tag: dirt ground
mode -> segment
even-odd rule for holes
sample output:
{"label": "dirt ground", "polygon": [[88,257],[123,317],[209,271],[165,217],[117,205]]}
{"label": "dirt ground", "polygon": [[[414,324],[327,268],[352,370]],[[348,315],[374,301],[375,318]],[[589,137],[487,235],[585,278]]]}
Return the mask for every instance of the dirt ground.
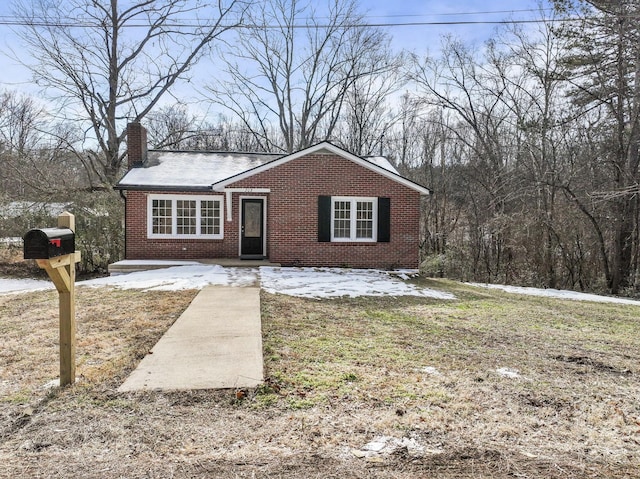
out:
{"label": "dirt ground", "polygon": [[495,291],[481,291],[450,282],[417,280],[458,295],[456,301],[413,298],[377,298],[310,300],[262,293],[262,307],[266,383],[255,390],[117,393],[118,386],[193,298],[197,291],[149,292],[78,288],[78,382],[63,390],[50,384],[57,376],[57,296],[54,291],[0,296],[0,478],[395,478],[638,478],[640,467],[640,308],[521,297]]}

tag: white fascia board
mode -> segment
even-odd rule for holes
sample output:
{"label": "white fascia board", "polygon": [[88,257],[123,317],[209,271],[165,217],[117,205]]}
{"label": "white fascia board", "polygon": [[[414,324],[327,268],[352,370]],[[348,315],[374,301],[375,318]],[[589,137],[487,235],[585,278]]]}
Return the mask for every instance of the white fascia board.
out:
{"label": "white fascia board", "polygon": [[323,142],[316,145],[262,165],[219,182],[212,185],[212,189],[217,190],[223,189],[228,185],[250,177],[258,173],[263,172],[291,161],[322,150],[326,150],[335,155],[340,156],[390,179],[418,192],[423,195],[429,195],[430,191],[426,188],[419,185],[405,178],[375,164],[352,154],[327,142]]}
{"label": "white fascia board", "polygon": [[230,188],[221,188],[216,185],[212,186],[213,191],[227,192],[234,193],[270,193],[272,189],[268,188],[254,188],[250,187]]}

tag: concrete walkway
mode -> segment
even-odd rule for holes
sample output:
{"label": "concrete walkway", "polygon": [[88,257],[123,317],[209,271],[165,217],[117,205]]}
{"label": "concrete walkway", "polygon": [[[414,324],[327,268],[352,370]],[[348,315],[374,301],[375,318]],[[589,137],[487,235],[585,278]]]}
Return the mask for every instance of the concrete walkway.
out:
{"label": "concrete walkway", "polygon": [[263,365],[259,287],[235,287],[207,286],[197,295],[189,306],[140,363],[118,390],[124,392],[146,390],[177,390],[255,387],[263,381]]}

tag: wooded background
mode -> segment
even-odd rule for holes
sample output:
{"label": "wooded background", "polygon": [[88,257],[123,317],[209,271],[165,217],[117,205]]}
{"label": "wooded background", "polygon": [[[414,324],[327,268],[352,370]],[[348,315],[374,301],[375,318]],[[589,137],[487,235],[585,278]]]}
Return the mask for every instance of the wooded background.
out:
{"label": "wooded background", "polygon": [[[0,95],[0,237],[18,236],[47,219],[47,205],[61,203],[76,213],[84,272],[103,269],[121,256],[123,201],[111,188],[124,172],[126,122],[139,120],[148,128],[151,147],[177,149],[290,152],[327,140],[358,155],[386,155],[403,174],[434,192],[425,200],[421,250],[424,272],[449,278],[640,296],[640,210],[639,205],[640,1],[554,1],[554,9],[540,8],[534,23],[506,23],[484,45],[471,45],[453,36],[444,37],[430,55],[394,51],[389,32],[369,24],[356,1],[332,0],[323,4],[286,0],[199,2],[188,0],[143,1],[91,0],[25,0],[15,3],[18,31],[30,56],[24,59],[42,93],[31,97],[7,88]],[[206,61],[213,65],[199,94],[198,106],[180,100],[178,93]]]}

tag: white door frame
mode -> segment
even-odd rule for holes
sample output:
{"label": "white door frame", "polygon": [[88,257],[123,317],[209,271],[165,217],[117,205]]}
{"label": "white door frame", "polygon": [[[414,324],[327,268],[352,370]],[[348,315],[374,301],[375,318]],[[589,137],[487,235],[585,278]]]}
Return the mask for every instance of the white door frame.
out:
{"label": "white door frame", "polygon": [[259,199],[263,201],[263,220],[262,229],[263,239],[262,256],[267,257],[267,209],[267,196],[245,195],[239,196],[238,213],[238,257],[242,256],[242,235],[243,207],[242,209],[244,199]]}

